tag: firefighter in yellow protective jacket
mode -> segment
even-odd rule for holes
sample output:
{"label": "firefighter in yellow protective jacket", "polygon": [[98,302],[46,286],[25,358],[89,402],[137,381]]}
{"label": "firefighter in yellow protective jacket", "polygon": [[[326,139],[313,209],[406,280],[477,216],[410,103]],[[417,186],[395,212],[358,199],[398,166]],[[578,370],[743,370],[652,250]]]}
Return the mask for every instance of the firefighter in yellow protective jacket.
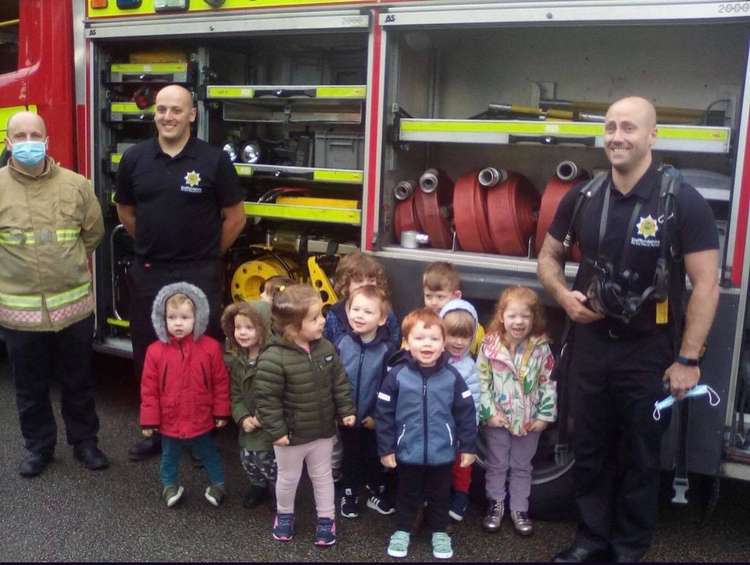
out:
{"label": "firefighter in yellow protective jacket", "polygon": [[24,478],[39,475],[52,460],[56,442],[57,430],[49,395],[49,378],[56,374],[61,385],[63,415],[68,443],[73,446],[73,454],[87,469],[96,470],[107,468],[109,461],[97,446],[98,420],[95,409],[91,356],[94,327],[94,301],[88,258],[104,235],[102,211],[89,182],[83,177],[60,166],[46,155],[47,137],[45,124],[41,117],[29,112],[19,112],[8,120],[6,146],[11,156],[7,166],[0,169],[0,323],[8,351],[21,429],[29,455],[20,465],[19,472]]}

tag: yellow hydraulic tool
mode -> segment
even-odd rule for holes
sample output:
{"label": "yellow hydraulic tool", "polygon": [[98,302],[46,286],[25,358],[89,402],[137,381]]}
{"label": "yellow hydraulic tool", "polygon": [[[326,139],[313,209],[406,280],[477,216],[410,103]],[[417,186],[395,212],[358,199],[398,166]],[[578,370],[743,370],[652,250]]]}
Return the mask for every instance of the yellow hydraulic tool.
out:
{"label": "yellow hydraulic tool", "polygon": [[274,276],[282,276],[294,278],[297,265],[292,259],[285,257],[284,259],[289,265],[290,269],[277,259],[269,255],[258,259],[241,263],[234,273],[231,282],[231,295],[234,302],[254,300],[259,298],[265,281]]}
{"label": "yellow hydraulic tool", "polygon": [[328,277],[323,269],[319,265],[316,257],[312,256],[308,258],[307,264],[309,272],[311,285],[318,291],[325,306],[331,306],[337,302],[338,298]]}

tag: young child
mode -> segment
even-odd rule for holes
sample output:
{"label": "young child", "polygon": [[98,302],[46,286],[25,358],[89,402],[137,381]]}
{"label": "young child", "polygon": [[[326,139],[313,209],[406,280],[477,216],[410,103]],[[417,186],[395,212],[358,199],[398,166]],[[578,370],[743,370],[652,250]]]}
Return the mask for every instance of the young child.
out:
{"label": "young child", "polygon": [[189,446],[202,463],[211,481],[205,492],[205,497],[213,506],[219,506],[225,497],[223,466],[219,452],[211,434],[213,429],[225,426],[230,414],[229,381],[220,344],[204,334],[209,320],[209,306],[206,296],[199,288],[184,282],[164,286],[156,296],[152,309],[152,322],[158,339],[148,347],[142,376],[140,418],[143,436],[150,437],[156,430],[162,434],[162,449],[160,475],[163,487],[162,498],[168,507],[174,506],[182,497],[184,490],[178,483],[178,472],[182,446]]}
{"label": "young child", "polygon": [[[427,265],[422,278],[424,305],[438,314],[448,301],[462,298],[460,287],[460,277],[458,272],[452,264],[445,262],[434,262]],[[484,327],[478,323],[474,339],[470,347],[471,354],[476,354],[484,336]]]}
{"label": "young child", "polygon": [[527,513],[531,485],[532,459],[536,451],[540,434],[556,416],[556,387],[550,376],[555,362],[544,333],[545,327],[543,309],[538,296],[533,290],[523,287],[512,287],[504,290],[500,296],[493,319],[481,348],[477,361],[480,378],[480,414],[486,446],[486,493],[489,505],[483,524],[484,529],[493,533],[499,529],[504,512],[507,477],[509,485],[511,517],[516,532],[522,535],[532,535],[533,527]]}
{"label": "young child", "polygon": [[384,515],[392,514],[396,510],[386,493],[384,472],[378,457],[374,427],[374,412],[377,396],[385,373],[386,363],[394,350],[388,339],[388,333],[384,326],[390,310],[388,298],[382,289],[370,284],[353,289],[346,302],[349,331],[339,337],[335,345],[345,369],[352,388],[354,402],[357,409],[357,426],[350,428],[339,428],[343,448],[342,485],[344,490],[340,502],[340,514],[347,518],[359,517],[358,494],[362,487],[366,485],[368,493],[366,506]]}
{"label": "young child", "polygon": [[[388,295],[388,284],[383,266],[373,257],[358,251],[341,257],[336,269],[334,288],[339,300],[329,310],[326,316],[324,336],[333,343],[336,343],[337,339],[348,331],[348,321],[346,309],[346,302],[353,290],[361,286],[372,285],[379,287]],[[388,339],[394,348],[398,348],[401,342],[400,329],[395,315],[391,310],[387,317],[385,326],[388,333]]]}
{"label": "young child", "polygon": [[[452,299],[441,308],[440,313],[445,328],[446,340],[445,348],[449,356],[449,363],[459,371],[472,395],[478,422],[480,389],[478,373],[475,362],[469,350],[474,338],[478,323],[478,318],[476,310],[472,304],[462,299]],[[462,521],[466,512],[469,501],[469,492],[472,475],[472,468],[460,466],[460,458],[457,457],[452,470],[452,494],[449,515],[453,520]]]}
{"label": "young child", "polygon": [[267,329],[262,315],[256,307],[256,303],[239,302],[226,307],[221,319],[221,324],[228,343],[226,358],[231,377],[232,415],[239,428],[240,461],[249,479],[250,488],[243,500],[243,507],[253,508],[260,504],[275,486],[276,478],[276,466],[272,439],[257,418],[253,384],[257,367],[257,358],[266,341]]}
{"label": "young child", "polygon": [[258,358],[258,366],[253,388],[257,406],[257,417],[273,441],[278,470],[276,488],[277,512],[273,528],[273,539],[286,542],[294,537],[294,501],[303,463],[307,464],[307,471],[314,489],[318,519],[314,542],[317,546],[330,546],[336,542],[334,487],[331,468],[331,458],[337,415],[345,426],[354,426],[355,412],[351,397],[351,389],[343,367],[332,344],[322,337],[324,322],[321,300],[317,291],[310,286],[298,284],[288,287],[274,298],[272,313],[276,332]]}
{"label": "young child", "polygon": [[457,453],[461,453],[461,466],[468,467],[475,461],[476,418],[473,400],[463,379],[444,354],[445,335],[442,321],[436,313],[424,307],[408,314],[401,325],[407,348],[385,378],[376,404],[376,429],[379,453],[384,467],[391,468],[398,466],[397,530],[391,537],[387,552],[392,557],[407,556],[411,532],[418,511],[426,499],[425,519],[432,532],[433,557],[450,558],[453,554],[451,539],[447,532],[452,467]]}

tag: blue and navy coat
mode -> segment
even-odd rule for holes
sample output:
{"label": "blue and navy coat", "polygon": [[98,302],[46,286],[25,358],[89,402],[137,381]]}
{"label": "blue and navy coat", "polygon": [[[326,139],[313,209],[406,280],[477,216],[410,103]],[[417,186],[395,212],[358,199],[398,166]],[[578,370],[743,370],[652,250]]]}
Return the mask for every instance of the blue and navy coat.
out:
{"label": "blue and navy coat", "polygon": [[383,326],[379,327],[374,339],[367,343],[362,342],[359,336],[352,331],[347,324],[347,331],[339,335],[338,340],[334,344],[343,365],[352,388],[352,398],[356,407],[357,426],[361,425],[362,420],[366,417],[374,417],[376,401],[386,370],[386,363],[393,353],[393,348],[390,343],[388,330]]}
{"label": "blue and navy coat", "polygon": [[386,376],[378,396],[375,414],[378,451],[381,456],[395,453],[397,461],[402,464],[436,466],[454,463],[457,452],[474,454],[476,447],[477,425],[473,398],[464,380],[456,369],[448,363],[448,357],[445,353],[434,367],[421,368],[408,352],[400,352],[390,371]]}
{"label": "blue and navy coat", "polygon": [[[332,306],[328,311],[326,315],[324,331],[324,336],[330,341],[335,344],[342,335],[350,331],[350,327],[346,310],[346,300],[341,300]],[[386,318],[385,328],[387,332],[387,340],[395,350],[401,348],[401,343],[400,326],[395,315],[392,310]]]}

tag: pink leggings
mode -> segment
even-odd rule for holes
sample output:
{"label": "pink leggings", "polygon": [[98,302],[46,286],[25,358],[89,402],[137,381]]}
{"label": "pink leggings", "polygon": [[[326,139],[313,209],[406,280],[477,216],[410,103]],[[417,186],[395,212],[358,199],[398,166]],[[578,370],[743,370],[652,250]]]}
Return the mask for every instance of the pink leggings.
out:
{"label": "pink leggings", "polygon": [[278,471],[276,486],[277,512],[281,514],[293,514],[295,498],[298,485],[301,476],[303,463],[307,464],[307,471],[312,483],[318,517],[335,519],[334,487],[331,463],[334,437],[330,437],[295,446],[274,447]]}

